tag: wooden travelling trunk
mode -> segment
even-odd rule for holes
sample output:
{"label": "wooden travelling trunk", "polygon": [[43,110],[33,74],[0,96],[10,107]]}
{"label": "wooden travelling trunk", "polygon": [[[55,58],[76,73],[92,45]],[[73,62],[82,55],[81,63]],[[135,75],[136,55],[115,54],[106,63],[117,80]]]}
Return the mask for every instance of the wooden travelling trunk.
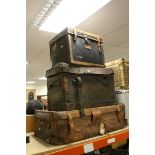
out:
{"label": "wooden travelling trunk", "polygon": [[82,65],[87,66],[100,66],[104,67],[105,64],[104,59],[104,52],[102,46],[103,41],[102,37],[97,35],[86,32],[81,30],[75,29],[66,28],[52,39],[49,43],[50,47],[50,55],[52,63],[52,66],[54,66],[58,64],[59,63],[64,62],[70,64]]}
{"label": "wooden travelling trunk", "polygon": [[115,88],[118,89],[124,89],[128,90],[129,88],[129,61],[126,59],[122,58],[117,60],[116,60],[106,63],[106,67],[109,68],[113,69],[114,73],[114,78]]}
{"label": "wooden travelling trunk", "polygon": [[117,105],[100,107],[96,108],[84,109],[85,117],[81,118],[78,110],[68,111],[49,111],[37,110],[35,114],[35,115],[37,119],[37,127],[35,133],[36,136],[41,138],[52,144],[56,145],[61,144],[73,142],[84,139],[111,132],[120,129],[124,128],[126,126],[125,113],[125,108],[124,104],[119,104]]}
{"label": "wooden travelling trunk", "polygon": [[112,69],[101,68],[95,67],[70,67],[68,64],[64,63],[60,63],[46,72],[48,93],[47,91],[48,97],[48,110],[58,111],[71,110],[78,110],[78,109],[82,111],[83,108],[89,108],[102,106],[109,105],[113,105],[115,101],[114,82],[113,72]]}

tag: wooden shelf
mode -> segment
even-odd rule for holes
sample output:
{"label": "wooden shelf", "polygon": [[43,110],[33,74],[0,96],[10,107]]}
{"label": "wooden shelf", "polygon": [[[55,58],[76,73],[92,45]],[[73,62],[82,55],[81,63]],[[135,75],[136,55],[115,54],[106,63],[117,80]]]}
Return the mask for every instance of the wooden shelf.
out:
{"label": "wooden shelf", "polygon": [[45,151],[41,153],[37,153],[33,155],[80,155],[95,150],[120,142],[129,138],[129,131],[127,126],[126,128],[109,133],[105,135],[99,136],[92,138],[77,142],[60,146],[53,146],[52,150]]}

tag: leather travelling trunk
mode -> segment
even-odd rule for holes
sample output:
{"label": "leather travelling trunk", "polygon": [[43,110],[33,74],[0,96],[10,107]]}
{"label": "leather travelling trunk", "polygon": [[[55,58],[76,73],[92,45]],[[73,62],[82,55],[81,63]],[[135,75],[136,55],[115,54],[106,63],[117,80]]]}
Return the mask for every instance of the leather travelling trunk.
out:
{"label": "leather travelling trunk", "polygon": [[103,41],[102,37],[97,35],[93,34],[80,30],[76,29],[66,28],[52,39],[49,43],[50,47],[50,55],[52,63],[52,66],[54,66],[61,62],[67,63],[70,64],[89,66],[99,66],[104,67],[105,64],[104,59],[104,52],[102,46]]}
{"label": "leather travelling trunk", "polygon": [[60,63],[46,72],[48,93],[47,91],[48,97],[48,110],[58,111],[71,110],[81,110],[81,114],[84,108],[89,108],[103,106],[113,105],[115,101],[114,82],[113,72],[112,69],[101,68],[97,67],[70,67],[68,64],[64,63]]}
{"label": "leather travelling trunk", "polygon": [[106,67],[109,68],[113,69],[114,73],[114,78],[115,88],[118,89],[123,89],[128,90],[129,88],[129,61],[126,59],[122,58],[117,60],[116,60],[106,63]]}
{"label": "leather travelling trunk", "polygon": [[117,104],[119,105],[107,106],[95,108],[84,109],[85,117],[81,118],[78,110],[68,111],[49,111],[37,110],[35,114],[36,117],[38,121],[37,122],[37,127],[35,133],[36,136],[39,137],[44,140],[55,145],[68,143],[73,142],[92,137],[102,134],[108,133],[116,130],[124,128],[126,126],[125,113],[125,108],[124,104]]}

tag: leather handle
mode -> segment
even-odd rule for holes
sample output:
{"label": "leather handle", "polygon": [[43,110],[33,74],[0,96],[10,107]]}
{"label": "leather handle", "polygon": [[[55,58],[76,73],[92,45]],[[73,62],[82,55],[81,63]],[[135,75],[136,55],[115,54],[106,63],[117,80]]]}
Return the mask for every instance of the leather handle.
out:
{"label": "leather handle", "polygon": [[77,85],[80,89],[82,86],[82,81],[81,77],[78,77],[74,79],[73,82],[76,86]]}

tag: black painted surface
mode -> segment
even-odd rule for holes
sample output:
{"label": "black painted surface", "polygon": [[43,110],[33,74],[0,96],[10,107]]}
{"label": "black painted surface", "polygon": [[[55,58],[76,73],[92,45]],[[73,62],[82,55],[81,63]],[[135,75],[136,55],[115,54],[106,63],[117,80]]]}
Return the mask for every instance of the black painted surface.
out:
{"label": "black painted surface", "polygon": [[[79,36],[75,37],[74,34],[69,33],[67,29],[66,30],[60,33],[54,38],[50,41],[50,57],[52,62],[52,66],[54,66],[61,62],[63,62],[71,64],[76,64],[76,62],[71,62],[72,60],[75,61],[81,62],[88,63],[103,65],[105,64],[104,59],[104,52],[102,47],[102,43],[101,41],[99,45],[96,37],[96,41],[93,36],[89,36],[89,37],[84,34],[81,34],[84,36]],[[85,65],[89,66],[89,64],[83,64],[81,63],[81,65]]]}
{"label": "black painted surface", "polygon": [[[80,37],[78,37],[75,41],[73,40],[71,34],[70,36],[70,41],[72,46],[70,47],[72,47],[71,51],[73,55],[73,60],[78,61],[84,62],[98,64],[102,64],[100,65],[104,64],[104,56],[103,51],[104,50],[100,49],[100,52],[98,47],[97,45],[97,41],[93,41],[88,39],[90,42],[90,44],[88,44],[86,43],[84,38]],[[86,48],[85,48],[85,46],[88,46],[92,49]]]}

